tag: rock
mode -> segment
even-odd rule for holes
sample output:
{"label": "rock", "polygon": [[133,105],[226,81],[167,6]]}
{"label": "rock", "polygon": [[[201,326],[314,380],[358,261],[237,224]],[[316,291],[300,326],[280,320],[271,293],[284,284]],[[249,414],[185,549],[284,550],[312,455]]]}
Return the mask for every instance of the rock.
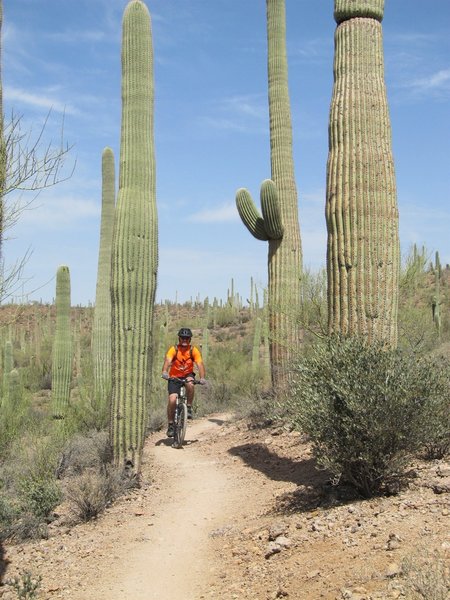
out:
{"label": "rock", "polygon": [[269,529],[269,540],[272,541],[276,540],[279,536],[284,536],[287,531],[288,527],[285,523],[281,521],[277,521],[277,522],[272,523]]}
{"label": "rock", "polygon": [[280,553],[281,551],[281,546],[275,542],[273,541],[268,544],[268,545],[266,549],[265,556],[266,559],[268,559],[275,554]]}
{"label": "rock", "polygon": [[314,570],[307,573],[307,579],[312,579],[317,577],[320,576],[320,570],[316,569],[318,570]]}
{"label": "rock", "polygon": [[292,546],[292,540],[288,538],[285,536],[281,535],[276,538],[275,543],[276,543],[282,547],[284,548],[288,548]]}
{"label": "rock", "polygon": [[399,576],[401,572],[401,568],[397,563],[393,562],[388,565],[388,566],[386,570],[385,575],[387,578],[393,578]]}

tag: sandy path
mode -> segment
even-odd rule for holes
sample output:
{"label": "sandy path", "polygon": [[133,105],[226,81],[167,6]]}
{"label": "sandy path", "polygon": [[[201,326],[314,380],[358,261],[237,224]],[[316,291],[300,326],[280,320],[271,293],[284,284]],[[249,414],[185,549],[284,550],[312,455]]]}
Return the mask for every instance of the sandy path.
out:
{"label": "sandy path", "polygon": [[151,506],[144,506],[143,519],[128,523],[120,538],[121,547],[116,550],[119,555],[101,563],[96,578],[89,587],[89,596],[86,589],[76,598],[104,600],[167,600],[179,600],[181,589],[183,600],[197,600],[207,593],[210,583],[214,579],[213,566],[208,564],[208,547],[211,542],[210,533],[229,522],[243,498],[243,486],[230,486],[231,474],[221,467],[219,459],[208,459],[195,447],[204,434],[210,436],[213,429],[219,429],[223,416],[216,419],[194,421],[189,424],[185,447],[181,450],[173,449],[163,435],[151,438],[146,449],[146,467],[152,475],[153,480]]}

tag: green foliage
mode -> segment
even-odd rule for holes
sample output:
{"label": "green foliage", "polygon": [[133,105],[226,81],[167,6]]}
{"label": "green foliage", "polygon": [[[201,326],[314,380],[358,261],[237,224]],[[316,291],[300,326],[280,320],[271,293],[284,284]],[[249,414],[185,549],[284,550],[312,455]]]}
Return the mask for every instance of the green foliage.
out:
{"label": "green foliage", "polygon": [[22,504],[22,510],[24,513],[28,512],[38,518],[43,519],[48,518],[56,507],[60,502],[62,497],[61,491],[56,481],[51,478],[43,478],[35,476],[31,476],[22,480],[20,484],[20,500]]}
{"label": "green foliage", "polygon": [[335,337],[317,346],[295,368],[293,392],[287,404],[294,425],[310,436],[318,464],[329,471],[335,480],[352,484],[365,498],[381,492],[389,481],[401,474],[407,457],[424,443],[420,430],[425,407],[429,407],[430,415],[435,402],[444,394],[449,395],[448,364],[446,377],[438,377],[437,367],[433,362],[419,359],[400,351],[388,350],[381,344],[367,345],[363,339]]}
{"label": "green foliage", "polygon": [[20,600],[31,600],[38,597],[38,591],[41,585],[42,577],[40,576],[35,577],[28,571],[24,571],[19,575],[7,581],[6,584],[13,588]]}

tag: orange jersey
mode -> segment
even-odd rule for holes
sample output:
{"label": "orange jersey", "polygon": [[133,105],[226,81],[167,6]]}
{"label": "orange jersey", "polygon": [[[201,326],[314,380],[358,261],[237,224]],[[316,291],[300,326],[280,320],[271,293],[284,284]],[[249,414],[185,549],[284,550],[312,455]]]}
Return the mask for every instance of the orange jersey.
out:
{"label": "orange jersey", "polygon": [[200,351],[195,346],[184,348],[179,345],[177,346],[173,346],[167,351],[166,358],[172,361],[169,372],[170,377],[183,377],[194,372],[194,363],[198,364],[202,363],[202,359]]}

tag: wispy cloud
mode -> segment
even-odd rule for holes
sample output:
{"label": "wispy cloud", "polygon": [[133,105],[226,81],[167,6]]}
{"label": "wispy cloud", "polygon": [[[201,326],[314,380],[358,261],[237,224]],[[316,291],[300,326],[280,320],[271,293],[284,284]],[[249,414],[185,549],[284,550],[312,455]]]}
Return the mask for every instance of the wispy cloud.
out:
{"label": "wispy cloud", "polygon": [[255,132],[262,133],[267,131],[268,123],[268,113],[267,96],[260,94],[242,95],[233,96],[220,100],[213,108],[212,113],[214,116],[209,115],[202,118],[202,123],[217,129],[244,132]]}
{"label": "wispy cloud", "polygon": [[234,221],[238,220],[238,215],[237,210],[234,204],[226,204],[216,208],[200,211],[191,215],[188,219],[190,222],[201,223],[217,223]]}
{"label": "wispy cloud", "polygon": [[47,35],[47,39],[60,43],[67,43],[69,44],[83,42],[98,42],[104,40],[106,36],[104,31],[96,30],[67,30],[60,32],[53,32]]}
{"label": "wispy cloud", "polygon": [[430,75],[412,80],[410,83],[411,88],[418,93],[428,94],[429,93],[446,93],[450,92],[450,68],[448,69],[444,69]]}
{"label": "wispy cloud", "polygon": [[20,218],[20,224],[24,227],[32,226],[34,231],[38,228],[42,230],[51,230],[67,226],[72,227],[76,221],[98,217],[100,213],[100,203],[90,200],[71,195],[63,196],[59,196],[55,195],[54,197],[38,197],[33,204],[31,209],[24,211]]}
{"label": "wispy cloud", "polygon": [[5,100],[14,103],[20,103],[37,108],[42,108],[48,110],[52,110],[59,113],[63,113],[73,115],[79,114],[78,110],[70,104],[65,104],[54,97],[32,93],[18,88],[6,86],[4,89],[4,96]]}

